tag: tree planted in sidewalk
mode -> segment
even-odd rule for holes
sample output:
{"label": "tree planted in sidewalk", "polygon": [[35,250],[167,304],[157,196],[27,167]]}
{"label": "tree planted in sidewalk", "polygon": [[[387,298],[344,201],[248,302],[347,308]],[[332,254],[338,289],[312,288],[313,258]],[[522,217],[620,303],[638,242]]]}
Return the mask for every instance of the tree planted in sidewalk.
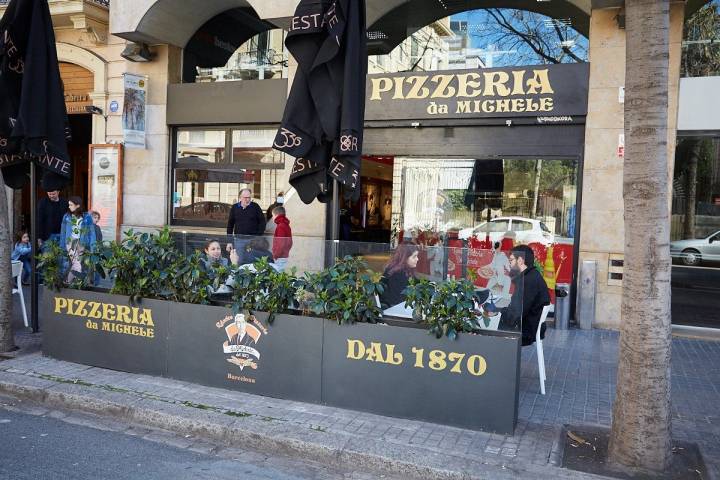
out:
{"label": "tree planted in sidewalk", "polygon": [[668,116],[669,38],[669,0],[626,0],[626,65],[624,119],[625,153],[623,176],[624,222],[625,234],[623,290],[621,317],[618,375],[608,460],[613,466],[649,471],[663,471],[669,466],[671,454],[670,407],[670,358],[671,336],[670,287],[671,262],[669,250]]}
{"label": "tree planted in sidewalk", "polygon": [[11,321],[12,319],[12,287],[11,264],[11,228],[9,220],[6,190],[2,172],[0,172],[0,352],[9,352],[15,348]]}

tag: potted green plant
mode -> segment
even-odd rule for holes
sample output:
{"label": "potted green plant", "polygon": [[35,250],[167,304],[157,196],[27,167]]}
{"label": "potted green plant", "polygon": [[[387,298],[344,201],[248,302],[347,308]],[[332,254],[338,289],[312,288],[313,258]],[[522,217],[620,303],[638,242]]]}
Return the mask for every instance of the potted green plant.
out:
{"label": "potted green plant", "polygon": [[334,265],[318,273],[307,274],[299,283],[310,310],[317,315],[337,321],[339,324],[359,322],[376,323],[382,320],[382,313],[377,301],[378,296],[382,293],[383,287],[380,281],[381,274],[369,270],[367,263],[361,258],[347,256],[341,259],[337,259]]}
{"label": "potted green plant", "polygon": [[435,282],[424,279],[411,279],[409,284],[405,291],[406,297],[406,305],[413,309],[414,317],[416,321],[426,324],[430,332],[438,338],[445,336],[454,340],[460,332],[477,333],[482,327],[475,313],[476,300],[474,285],[469,279],[451,279]]}

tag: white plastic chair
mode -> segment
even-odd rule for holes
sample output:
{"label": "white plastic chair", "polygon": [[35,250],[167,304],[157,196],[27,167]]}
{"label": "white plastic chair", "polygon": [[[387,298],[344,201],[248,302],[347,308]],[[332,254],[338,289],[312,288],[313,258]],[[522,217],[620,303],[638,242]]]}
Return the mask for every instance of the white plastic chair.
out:
{"label": "white plastic chair", "polygon": [[23,317],[25,327],[29,327],[25,303],[24,299],[24,295],[22,287],[22,281],[23,263],[20,261],[12,261],[12,277],[17,279],[16,288],[12,288],[12,294],[19,294],[21,302],[21,306]]}
{"label": "white plastic chair", "polygon": [[543,324],[546,320],[552,306],[548,305],[543,307],[542,313],[538,325],[536,333],[536,348],[537,352],[540,386],[541,394],[545,396],[545,382],[546,378],[544,356],[541,335],[541,329]]}

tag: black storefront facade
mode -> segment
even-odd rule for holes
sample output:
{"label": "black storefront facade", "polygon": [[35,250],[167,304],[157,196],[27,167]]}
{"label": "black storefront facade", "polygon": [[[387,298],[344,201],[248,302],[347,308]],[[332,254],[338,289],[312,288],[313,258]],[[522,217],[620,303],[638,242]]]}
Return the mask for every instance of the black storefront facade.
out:
{"label": "black storefront facade", "polygon": [[[394,244],[408,238],[427,247],[440,246],[446,249],[443,265],[421,256],[419,272],[434,278],[465,275],[468,269],[480,271],[491,263],[493,246],[510,236],[514,244],[530,244],[544,272],[545,279],[551,289],[558,284],[575,284],[577,268],[589,64],[565,64],[492,69],[421,72],[370,75],[368,79],[364,157],[361,172],[363,188],[359,205],[350,205],[353,231],[361,222],[390,227],[389,235],[380,239]],[[390,164],[393,176],[377,179],[367,175],[364,170],[377,171],[372,163]],[[480,287],[486,287],[491,279],[481,276],[474,281]],[[373,204],[379,204],[379,220],[372,220]],[[366,240],[351,235],[350,240]]]}

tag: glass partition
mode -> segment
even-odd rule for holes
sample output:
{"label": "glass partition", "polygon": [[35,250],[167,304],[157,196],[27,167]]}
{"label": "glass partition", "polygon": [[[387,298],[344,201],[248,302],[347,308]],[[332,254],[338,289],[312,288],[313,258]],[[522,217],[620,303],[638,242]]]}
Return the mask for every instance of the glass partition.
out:
{"label": "glass partition", "polygon": [[[378,295],[376,301],[382,312],[382,316],[390,322],[410,322],[423,327],[414,310],[405,304],[405,290],[411,279],[427,281],[431,289],[444,288],[451,282],[454,289],[460,289],[465,285],[473,292],[473,314],[478,318],[479,330],[522,332],[524,275],[513,277],[511,252],[499,249],[487,250],[465,247],[431,246],[408,242],[395,246],[386,243],[339,241],[330,241],[311,237],[293,236],[290,242],[285,238],[268,235],[261,236],[224,235],[211,232],[172,232],[176,245],[186,256],[196,252],[214,256],[210,263],[220,265],[234,264],[247,269],[258,258],[266,257],[276,270],[294,272],[297,277],[315,274],[331,267],[346,257],[362,260],[367,273],[384,287],[384,292]],[[224,291],[214,300],[220,300],[231,292]],[[530,268],[538,269],[538,265],[534,263]],[[458,290],[451,295],[462,295]],[[537,275],[542,278],[541,269]]]}

